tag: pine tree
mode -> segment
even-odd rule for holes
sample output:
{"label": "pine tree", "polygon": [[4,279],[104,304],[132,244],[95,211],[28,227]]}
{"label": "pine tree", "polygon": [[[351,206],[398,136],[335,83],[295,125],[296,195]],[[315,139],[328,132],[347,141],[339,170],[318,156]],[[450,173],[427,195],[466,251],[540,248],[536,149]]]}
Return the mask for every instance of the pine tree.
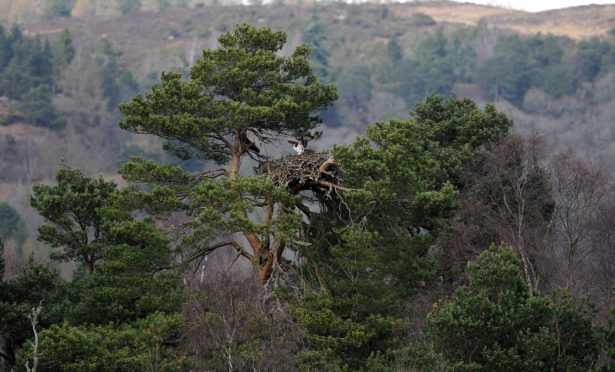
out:
{"label": "pine tree", "polygon": [[[168,140],[165,148],[184,159],[195,157],[214,160],[225,168],[193,176],[180,169],[143,160],[126,164],[121,171],[126,180],[157,184],[152,194],[140,196],[150,204],[157,200],[157,209],[184,209],[192,218],[189,234],[183,237],[184,244],[193,250],[192,260],[198,259],[223,246],[235,247],[239,256],[249,259],[262,284],[267,282],[278,264],[287,242],[300,223],[300,216],[291,212],[298,199],[286,188],[277,186],[262,176],[243,176],[240,171],[241,159],[248,155],[262,159],[255,146],[254,141],[271,142],[287,136],[306,135],[321,122],[316,112],[327,109],[337,97],[335,86],[321,84],[312,72],[309,62],[310,48],[304,45],[298,46],[289,58],[276,55],[286,42],[286,34],[266,28],[255,28],[245,24],[220,36],[218,50],[204,50],[203,56],[190,71],[190,81],[184,81],[180,73],[162,73],[161,85],[155,85],[145,97],[139,95],[119,108],[126,118],[119,123],[121,128],[137,133],[150,133]],[[251,253],[233,238],[214,245],[212,241],[221,232],[229,234],[240,232],[250,244]],[[264,217],[260,221],[249,217],[258,208]],[[180,200],[192,200],[189,204]]]}
{"label": "pine tree", "polygon": [[[8,65],[12,56],[12,47],[9,40],[4,28],[0,24],[0,75]],[[1,91],[1,86],[0,89]]]}
{"label": "pine tree", "polygon": [[48,85],[40,85],[31,89],[21,97],[22,102],[17,107],[22,113],[24,118],[33,125],[42,126],[52,129],[56,129],[62,127],[63,123],[55,111],[51,98],[51,87]]}
{"label": "pine tree", "polygon": [[368,127],[367,134],[349,145],[335,147],[332,154],[343,170],[344,186],[352,189],[342,195],[342,201],[309,221],[309,246],[298,248],[303,255],[312,259],[300,268],[309,274],[306,280],[316,288],[315,293],[306,297],[293,309],[300,325],[304,326],[312,346],[300,355],[306,367],[327,369],[334,365],[347,366],[351,369],[365,368],[371,353],[380,352],[384,357],[395,342],[393,329],[403,316],[403,309],[408,298],[426,286],[432,278],[436,264],[426,252],[458,206],[457,194],[462,186],[461,175],[465,164],[470,161],[476,149],[504,138],[513,123],[490,104],[483,112],[469,99],[443,101],[442,96],[430,95],[424,103],[417,104],[411,117],[403,120],[393,119]]}
{"label": "pine tree", "polygon": [[39,227],[39,234],[38,239],[49,244],[53,247],[62,249],[53,253],[51,258],[62,261],[76,261],[84,264],[88,274],[93,275],[95,263],[101,259],[105,248],[114,242],[112,234],[104,217],[102,208],[110,206],[112,193],[117,189],[113,181],[106,181],[101,177],[94,179],[84,176],[80,170],[64,166],[56,175],[57,186],[50,186],[42,184],[36,184],[33,188],[33,194],[30,199],[31,204],[48,223]]}
{"label": "pine tree", "polygon": [[23,244],[27,237],[27,228],[23,220],[17,211],[13,207],[6,203],[0,203],[0,239],[4,239],[6,241],[10,238],[14,238],[20,247]]}
{"label": "pine tree", "polygon": [[597,333],[592,323],[593,311],[584,304],[575,305],[570,296],[561,290],[555,292],[549,297],[544,297],[537,293],[530,293],[528,285],[523,281],[519,261],[511,249],[504,246],[493,247],[479,256],[476,262],[468,265],[469,283],[459,288],[453,300],[447,303],[440,302],[434,305],[434,311],[428,316],[429,334],[434,343],[433,351],[441,352],[450,369],[463,371],[588,370],[595,365],[600,350]]}
{"label": "pine tree", "polygon": [[75,50],[73,45],[72,36],[68,29],[63,29],[58,36],[56,44],[53,55],[53,63],[55,74],[57,77],[60,71],[61,71],[69,65],[73,59],[75,55]]}

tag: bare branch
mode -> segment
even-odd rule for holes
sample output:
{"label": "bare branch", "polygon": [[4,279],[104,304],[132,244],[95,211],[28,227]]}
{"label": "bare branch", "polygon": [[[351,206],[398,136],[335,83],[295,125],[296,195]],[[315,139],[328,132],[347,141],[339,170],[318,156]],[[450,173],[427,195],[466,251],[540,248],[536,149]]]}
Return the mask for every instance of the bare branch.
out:
{"label": "bare branch", "polygon": [[191,262],[204,255],[206,255],[222,247],[227,246],[232,246],[243,256],[251,260],[252,260],[252,256],[243,249],[237,242],[233,241],[225,241],[203,249],[189,257],[186,262]]}
{"label": "bare branch", "polygon": [[29,365],[29,361],[25,363],[25,367],[28,372],[36,372],[38,367],[39,359],[38,347],[39,345],[38,333],[36,327],[38,323],[38,319],[42,310],[42,304],[43,300],[41,300],[37,308],[33,308],[31,313],[28,317],[31,323],[32,328],[34,335],[34,341],[33,343],[30,341],[33,347],[32,355],[33,357],[33,364],[31,369]]}

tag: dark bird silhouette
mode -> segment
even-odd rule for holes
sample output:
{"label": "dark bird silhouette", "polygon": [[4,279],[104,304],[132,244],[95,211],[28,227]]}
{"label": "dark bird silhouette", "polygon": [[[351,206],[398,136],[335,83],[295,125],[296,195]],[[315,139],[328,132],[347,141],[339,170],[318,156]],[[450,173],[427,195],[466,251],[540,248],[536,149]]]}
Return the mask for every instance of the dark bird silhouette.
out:
{"label": "dark bird silhouette", "polygon": [[308,150],[306,149],[309,142],[310,141],[314,139],[314,137],[310,135],[304,135],[295,141],[289,140],[288,142],[294,145],[293,148],[295,152],[299,155],[306,151],[312,152],[314,151]]}
{"label": "dark bird silhouette", "polygon": [[239,137],[240,142],[243,148],[249,151],[257,153],[260,153],[260,149],[258,148],[254,142],[253,142],[248,138],[246,133],[241,133]]}

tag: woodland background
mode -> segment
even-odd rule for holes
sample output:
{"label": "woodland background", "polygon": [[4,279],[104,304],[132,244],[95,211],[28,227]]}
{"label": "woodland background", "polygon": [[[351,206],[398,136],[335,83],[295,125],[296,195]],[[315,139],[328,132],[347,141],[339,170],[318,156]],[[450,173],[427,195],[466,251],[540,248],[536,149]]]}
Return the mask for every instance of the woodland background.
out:
{"label": "woodland background", "polygon": [[[77,0],[0,0],[0,181],[0,237],[4,245],[4,281],[11,284],[10,312],[20,313],[26,331],[15,337],[21,342],[32,337],[25,317],[39,300],[19,298],[33,282],[41,283],[40,296],[48,301],[46,327],[66,327],[63,332],[92,340],[106,332],[140,345],[144,358],[133,363],[150,363],[148,368],[247,369],[251,363],[266,371],[293,368],[403,369],[464,368],[451,362],[459,355],[453,344],[448,355],[433,354],[434,344],[445,353],[455,325],[438,318],[438,299],[451,299],[459,287],[470,300],[474,293],[490,292],[469,279],[488,275],[494,261],[510,269],[512,279],[502,285],[516,288],[515,297],[524,298],[528,286],[546,295],[528,297],[528,307],[556,308],[569,314],[573,334],[591,328],[596,333],[580,335],[578,348],[594,358],[588,361],[573,358],[575,369],[607,368],[613,332],[609,322],[615,266],[615,198],[612,175],[615,150],[615,5],[581,7],[533,14],[513,10],[447,2],[379,3],[349,4],[337,2],[279,1],[267,4],[257,1],[245,5],[204,0]],[[57,288],[81,269],[80,264],[48,261],[53,248],[36,238],[44,220],[30,202],[34,184],[55,184],[54,178],[63,163],[86,174],[127,185],[117,171],[134,156],[181,166],[189,172],[198,172],[212,165],[205,160],[183,160],[162,149],[162,141],[155,136],[132,134],[119,129],[119,104],[159,83],[163,70],[186,77],[204,49],[218,48],[217,37],[243,23],[284,31],[289,37],[280,53],[288,57],[301,42],[312,46],[311,67],[323,83],[337,85],[339,100],[323,114],[322,137],[311,144],[317,150],[330,151],[334,144],[351,144],[377,122],[417,115],[415,104],[438,107],[430,93],[440,93],[445,100],[470,98],[483,110],[488,101],[514,122],[511,134],[474,154],[457,177],[454,164],[442,171],[460,189],[455,210],[442,228],[438,222],[438,238],[413,252],[421,261],[413,268],[412,288],[399,289],[395,306],[380,298],[372,303],[364,299],[394,281],[386,275],[344,293],[349,281],[334,268],[344,255],[315,257],[332,272],[332,287],[339,286],[335,297],[305,295],[299,303],[289,293],[279,295],[293,310],[275,316],[261,300],[258,285],[249,278],[250,265],[240,259],[226,278],[223,273],[235,255],[233,249],[219,250],[181,279],[202,292],[193,300],[182,299],[172,277],[156,276],[159,286],[178,298],[164,306],[135,313],[120,307],[113,320],[83,318],[97,303],[74,300],[97,283],[75,282],[84,287]],[[242,330],[233,353],[228,352],[228,323],[202,315],[230,313],[236,328]],[[350,269],[372,273],[394,263],[393,256],[382,262],[366,253],[361,264]],[[504,248],[495,247],[465,274],[466,265],[492,244],[512,244],[517,258]],[[272,157],[292,153],[291,145],[262,145],[261,152]],[[485,368],[519,369],[518,364],[497,364],[498,350],[483,359]],[[57,316],[70,299],[83,306],[56,325]],[[561,347],[562,342],[549,344],[539,328],[533,341],[521,341],[550,348]],[[147,292],[152,286],[144,278],[135,288]],[[112,264],[99,280],[114,280]],[[166,228],[182,221],[175,216],[163,222]],[[239,311],[225,293],[242,300]],[[166,342],[182,334],[180,347]],[[124,327],[116,322],[124,316],[132,322]],[[581,299],[588,294],[595,305],[587,306]],[[266,326],[271,334],[253,336]],[[560,286],[565,292],[546,296]],[[594,353],[587,344],[602,345]],[[103,288],[125,287],[106,283]],[[198,341],[205,331],[208,340]],[[432,311],[432,324],[425,321]]]}

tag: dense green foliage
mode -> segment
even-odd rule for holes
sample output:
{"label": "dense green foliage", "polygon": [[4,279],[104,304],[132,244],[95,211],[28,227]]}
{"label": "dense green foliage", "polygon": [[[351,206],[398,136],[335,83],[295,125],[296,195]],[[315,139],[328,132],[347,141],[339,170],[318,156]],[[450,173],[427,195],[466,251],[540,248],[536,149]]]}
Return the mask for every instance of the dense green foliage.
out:
{"label": "dense green foliage", "polygon": [[[464,163],[472,159],[474,150],[505,137],[511,124],[509,120],[490,105],[483,112],[470,100],[450,100],[443,102],[442,97],[433,95],[425,103],[417,104],[411,118],[403,120],[392,119],[368,128],[367,135],[356,140],[354,144],[334,148],[334,157],[343,167],[346,184],[356,190],[343,194],[345,208],[330,211],[314,221],[311,226],[313,243],[310,255],[327,279],[325,283],[308,263],[306,269],[312,271],[314,282],[325,288],[327,293],[307,296],[294,311],[300,325],[306,327],[312,348],[301,355],[304,364],[314,367],[340,365],[355,369],[365,365],[376,351],[384,355],[390,353],[395,342],[394,326],[402,321],[404,301],[431,280],[436,263],[427,254],[427,249],[458,205],[457,197]],[[336,225],[327,226],[336,213],[341,214]]]}
{"label": "dense green foliage", "polygon": [[432,26],[436,24],[436,21],[430,16],[426,14],[420,12],[416,12],[412,14],[411,19],[411,23],[415,26]]}
{"label": "dense green foliage", "polygon": [[2,241],[2,238],[0,238],[0,278],[4,278],[5,269],[4,250],[4,245]]}
{"label": "dense green foliage", "polygon": [[[367,52],[375,55],[356,61],[347,61],[336,69],[334,64],[323,64],[325,58],[319,57],[317,64],[322,75],[332,77],[339,87],[341,100],[335,111],[340,114],[327,118],[330,124],[358,126],[364,124],[366,113],[365,102],[371,102],[375,92],[384,91],[392,93],[405,101],[407,107],[411,107],[431,93],[450,95],[456,83],[478,83],[489,98],[493,100],[505,99],[522,108],[524,96],[532,88],[538,88],[555,99],[575,93],[581,86],[582,81],[595,81],[597,76],[603,76],[612,69],[612,47],[609,41],[593,39],[581,41],[577,44],[566,38],[538,34],[530,37],[515,35],[503,36],[498,39],[492,54],[478,62],[477,29],[466,29],[453,33],[446,33],[439,27],[420,36],[404,54],[400,46],[400,40],[395,36],[390,39],[385,49],[377,45]],[[330,59],[332,45],[339,45],[339,41],[332,41],[311,31],[303,39],[314,46],[318,56],[326,56]],[[313,23],[315,31],[325,28],[318,23]],[[568,55],[564,57],[564,48],[560,45],[566,45]],[[360,94],[362,104],[353,98]]]}
{"label": "dense green foliage", "polygon": [[102,256],[102,263],[96,266],[95,274],[89,276],[75,275],[65,296],[74,304],[65,314],[65,319],[74,324],[88,323],[103,324],[110,322],[131,322],[157,311],[169,313],[177,311],[182,294],[178,289],[179,279],[177,273],[167,270],[171,265],[171,253],[166,240],[154,226],[152,220],[127,221],[113,229],[115,244],[109,242]]}
{"label": "dense green foliage", "polygon": [[538,35],[525,39],[515,35],[500,39],[496,45],[493,57],[483,61],[478,70],[479,82],[483,88],[495,99],[501,97],[517,104],[521,103],[526,92],[533,87],[540,88],[550,95],[556,98],[574,92],[578,86],[578,81],[573,69],[562,61],[564,51],[558,44],[558,39],[551,35],[544,37]]}
{"label": "dense green foliage", "polygon": [[327,50],[325,44],[327,38],[326,33],[326,29],[322,21],[318,17],[315,12],[312,16],[310,23],[302,35],[302,42],[307,44],[312,47],[310,58],[311,66],[316,76],[324,82],[328,83],[334,80],[334,72],[329,63],[330,54]]}
{"label": "dense green foliage", "polygon": [[0,203],[0,239],[6,240],[13,238],[19,245],[23,244],[27,237],[27,227],[19,214],[13,207],[6,203]]}
{"label": "dense green foliage", "polygon": [[42,43],[40,38],[32,38],[23,34],[19,26],[14,25],[7,35],[2,27],[0,30],[0,44],[3,50],[1,55],[3,55],[0,67],[0,94],[5,95],[10,98],[15,99],[21,99],[24,94],[28,93],[31,89],[36,88],[41,85],[46,85],[50,86],[52,83],[52,54],[50,46],[48,42]]}
{"label": "dense green foliage", "polygon": [[118,169],[120,168],[134,157],[139,157],[156,161],[160,161],[160,155],[155,153],[149,153],[147,152],[137,145],[132,144],[128,146],[118,154],[118,158],[116,164]]}
{"label": "dense green foliage", "polygon": [[85,262],[90,275],[84,276],[82,268],[77,270],[71,282],[61,280],[58,272],[31,261],[24,272],[5,282],[0,282],[0,333],[10,335],[10,341],[16,346],[24,346],[17,363],[18,371],[33,357],[31,345],[23,343],[33,335],[29,316],[32,308],[42,305],[38,326],[44,329],[39,335],[38,353],[43,356],[39,368],[44,370],[73,369],[103,370],[159,368],[175,370],[186,362],[186,358],[172,352],[167,342],[178,337],[183,324],[183,317],[179,314],[181,299],[179,271],[171,270],[171,252],[167,240],[151,219],[133,219],[128,211],[113,202],[117,186],[112,182],[86,177],[79,170],[63,167],[57,174],[57,186],[35,185],[32,203],[51,225],[42,225],[39,231],[39,239],[62,251],[52,253],[52,258]]}
{"label": "dense green foliage", "polygon": [[362,106],[372,98],[372,91],[371,74],[368,66],[364,64],[352,64],[343,70],[336,81],[340,91],[340,103],[337,109],[337,119],[343,125],[352,125],[350,113],[353,110],[363,110]]}
{"label": "dense green foliage", "polygon": [[603,371],[613,371],[615,368],[615,306],[610,309],[611,316],[608,320],[607,325],[602,329],[603,339],[603,349],[606,353],[606,359],[596,370]]}
{"label": "dense green foliage", "polygon": [[[310,133],[321,121],[316,112],[328,108],[337,97],[335,86],[322,84],[312,72],[309,62],[310,48],[304,45],[298,46],[289,58],[276,55],[286,42],[286,34],[266,28],[256,28],[245,24],[220,36],[218,49],[204,51],[203,56],[190,71],[191,80],[185,81],[179,73],[163,73],[160,85],[155,85],[145,97],[138,95],[130,102],[119,106],[126,118],[119,123],[121,128],[137,133],[148,133],[167,139],[165,149],[182,159],[199,158],[213,160],[226,167],[216,171],[191,175],[181,168],[139,159],[127,163],[120,171],[127,180],[155,185],[150,194],[142,193],[143,209],[159,203],[152,211],[189,210],[191,233],[183,237],[183,242],[194,254],[189,260],[200,258],[225,245],[234,247],[239,255],[249,259],[264,283],[268,281],[285,244],[299,223],[299,216],[288,211],[299,201],[289,190],[277,187],[262,176],[243,176],[240,172],[240,160],[247,156],[260,158],[258,148],[252,141],[269,142],[282,136],[298,136]],[[234,240],[218,245],[212,241],[220,231],[243,234],[250,244],[253,253],[247,252]],[[267,217],[261,221],[247,218],[256,208]]]}
{"label": "dense green foliage", "polygon": [[[186,358],[178,357],[165,342],[178,336],[177,331],[182,328],[183,320],[180,315],[168,315],[161,313],[155,313],[132,324],[120,324],[110,323],[106,325],[90,325],[72,326],[66,323],[54,325],[40,332],[39,350],[42,355],[38,370],[47,371],[73,371],[77,370],[100,371],[132,371],[141,370],[174,371],[181,370],[186,364]],[[20,354],[17,365],[25,365],[32,352],[32,347],[30,343]]]}
{"label": "dense green foliage", "polygon": [[[222,46],[215,50],[205,50],[202,57],[190,71],[191,81],[182,81],[181,73],[163,73],[161,86],[154,86],[152,92],[145,97],[137,96],[129,103],[121,105],[121,110],[127,118],[119,125],[124,129],[140,133],[145,132],[180,141],[185,144],[169,146],[179,152],[190,154],[189,148],[201,152],[204,157],[220,160],[229,158],[224,147],[229,147],[222,138],[239,130],[263,140],[271,136],[267,131],[282,135],[301,135],[314,128],[320,123],[320,118],[312,111],[327,108],[336,97],[334,87],[320,84],[309,67],[309,48],[303,45],[298,47],[291,57],[286,58],[274,55],[286,42],[286,35],[281,32],[273,32],[269,29],[256,29],[246,24],[218,38]],[[181,99],[183,106],[176,108],[170,105],[173,99]],[[218,117],[220,112],[227,112],[228,119]]]}
{"label": "dense green foliage", "polygon": [[70,17],[71,12],[72,8],[77,1],[71,0],[49,0],[46,5],[44,14],[44,18],[49,19],[61,18],[66,17]]}
{"label": "dense green foliage", "polygon": [[56,129],[62,126],[62,122],[55,111],[52,100],[54,81],[54,70],[58,71],[67,65],[74,54],[70,34],[62,33],[58,47],[52,50],[48,41],[42,43],[39,37],[29,37],[23,34],[18,25],[14,25],[8,34],[0,24],[0,95],[20,102],[16,107],[27,121],[35,125]]}
{"label": "dense green foliage", "polygon": [[64,166],[56,175],[57,186],[51,186],[40,184],[34,186],[30,204],[51,224],[40,226],[38,239],[60,249],[52,254],[53,259],[68,261],[77,261],[84,264],[89,274],[93,273],[95,263],[101,259],[105,247],[114,240],[113,221],[106,221],[103,215],[103,208],[111,205],[111,195],[116,188],[115,182],[106,182],[102,177],[95,179],[85,177],[81,171]]}
{"label": "dense green foliage", "polygon": [[62,122],[55,110],[51,98],[51,87],[48,85],[38,85],[30,90],[21,97],[22,102],[17,107],[23,114],[23,116],[26,120],[34,125],[43,126],[53,129],[58,128],[62,126]]}
{"label": "dense green foliage", "polygon": [[58,36],[57,43],[53,53],[53,63],[54,69],[56,76],[70,64],[72,60],[75,55],[75,50],[73,44],[73,39],[72,35],[68,29],[63,29]]}
{"label": "dense green foliage", "polygon": [[[130,186],[120,190],[115,183],[63,165],[53,185],[35,184],[30,201],[45,221],[39,229],[38,240],[52,248],[51,259],[77,263],[72,280],[64,281],[56,270],[33,261],[16,269],[16,258],[0,256],[0,356],[19,372],[38,359],[38,370],[400,370],[584,370],[609,368],[615,331],[612,322],[602,327],[595,308],[573,288],[542,296],[535,288],[557,286],[557,255],[554,231],[560,224],[553,217],[565,210],[552,178],[567,170],[590,179],[585,169],[546,168],[538,143],[508,133],[513,122],[489,103],[483,110],[472,100],[425,93],[434,89],[449,94],[455,84],[491,78],[480,69],[492,63],[508,74],[506,59],[524,52],[522,77],[497,80],[495,93],[519,105],[528,89],[537,87],[556,97],[572,93],[579,81],[567,66],[556,37],[502,38],[493,56],[476,70],[473,33],[451,36],[440,29],[415,43],[412,53],[404,56],[403,39],[389,34],[367,59],[352,62],[337,71],[330,65],[329,37],[315,12],[302,40],[314,44],[313,53],[303,44],[283,57],[286,34],[245,24],[221,35],[218,49],[205,50],[187,79],[179,72],[163,73],[159,84],[120,106],[122,129],[163,138],[169,156],[151,153],[134,144],[123,149],[117,163]],[[284,143],[292,136],[319,136],[320,113],[337,100],[336,86],[323,84],[318,78],[340,85],[340,106],[329,118],[351,125],[366,104],[379,99],[372,91],[415,105],[409,117],[376,122],[351,144],[334,146],[329,153],[304,152],[273,159],[265,155],[266,145]],[[54,118],[49,106],[55,77],[75,59],[71,33],[62,31],[55,51],[39,45],[53,66],[47,84],[38,83],[16,99],[33,124],[44,125],[37,117]],[[137,86],[131,75],[122,73],[114,46],[104,37],[94,48],[105,98],[114,103]],[[615,222],[609,190],[595,207],[606,218],[590,220],[601,265],[609,265]],[[591,81],[610,69],[608,59],[597,64],[595,55],[609,55],[606,46],[593,41],[578,45],[587,71],[581,80]],[[0,240],[19,239],[26,232],[18,213],[4,202],[0,206]],[[413,27],[432,27],[435,20],[416,12]],[[141,1],[120,1],[124,14],[138,10]],[[375,14],[381,21],[391,16],[383,5]],[[241,168],[250,159],[259,165],[253,172]],[[0,45],[19,33],[17,29],[0,38]],[[0,48],[7,70],[14,61]],[[14,367],[10,349],[18,353]],[[458,267],[469,261],[464,275]],[[431,307],[434,298],[444,298]]]}
{"label": "dense green foliage", "polygon": [[596,362],[600,350],[598,333],[592,324],[593,311],[582,304],[576,306],[568,294],[560,289],[547,298],[530,291],[528,285],[523,281],[520,263],[511,249],[492,245],[491,249],[480,255],[476,262],[468,265],[469,284],[459,288],[453,300],[447,303],[437,303],[427,320],[430,330],[428,334],[433,343],[434,350],[441,354],[446,364],[451,370],[473,371],[566,370],[589,370]]}
{"label": "dense green foliage", "polygon": [[594,82],[596,78],[607,73],[615,68],[615,64],[613,61],[615,50],[612,44],[605,40],[600,40],[596,38],[592,38],[592,39],[579,42],[578,47],[578,57],[580,64],[581,76],[583,80]]}
{"label": "dense green foliage", "polygon": [[32,331],[28,317],[32,308],[37,307],[41,302],[45,304],[45,311],[41,316],[39,323],[41,327],[47,327],[62,321],[64,312],[72,305],[64,297],[63,284],[59,277],[58,272],[40,264],[33,263],[32,259],[25,268],[23,273],[5,282],[0,282],[0,333],[9,335],[15,346],[19,346],[32,337]]}
{"label": "dense green foliage", "polygon": [[138,11],[141,7],[141,0],[117,0],[120,10],[123,14],[126,14]]}
{"label": "dense green foliage", "polygon": [[137,90],[138,85],[129,71],[120,69],[117,62],[117,53],[111,43],[105,36],[94,45],[94,51],[96,55],[96,61],[102,70],[102,77],[101,86],[105,96],[108,100],[109,109],[114,109],[123,99],[128,97],[133,94]]}
{"label": "dense green foliage", "polygon": [[424,98],[427,94],[436,93],[448,96],[454,83],[472,81],[474,64],[476,63],[476,54],[469,43],[472,39],[471,35],[463,35],[445,36],[442,30],[438,29],[435,33],[429,34],[418,41],[414,47],[412,55],[407,58],[403,58],[398,43],[395,39],[391,39],[388,44],[388,59],[378,66],[375,72],[376,78],[385,88],[405,100],[410,107]]}

